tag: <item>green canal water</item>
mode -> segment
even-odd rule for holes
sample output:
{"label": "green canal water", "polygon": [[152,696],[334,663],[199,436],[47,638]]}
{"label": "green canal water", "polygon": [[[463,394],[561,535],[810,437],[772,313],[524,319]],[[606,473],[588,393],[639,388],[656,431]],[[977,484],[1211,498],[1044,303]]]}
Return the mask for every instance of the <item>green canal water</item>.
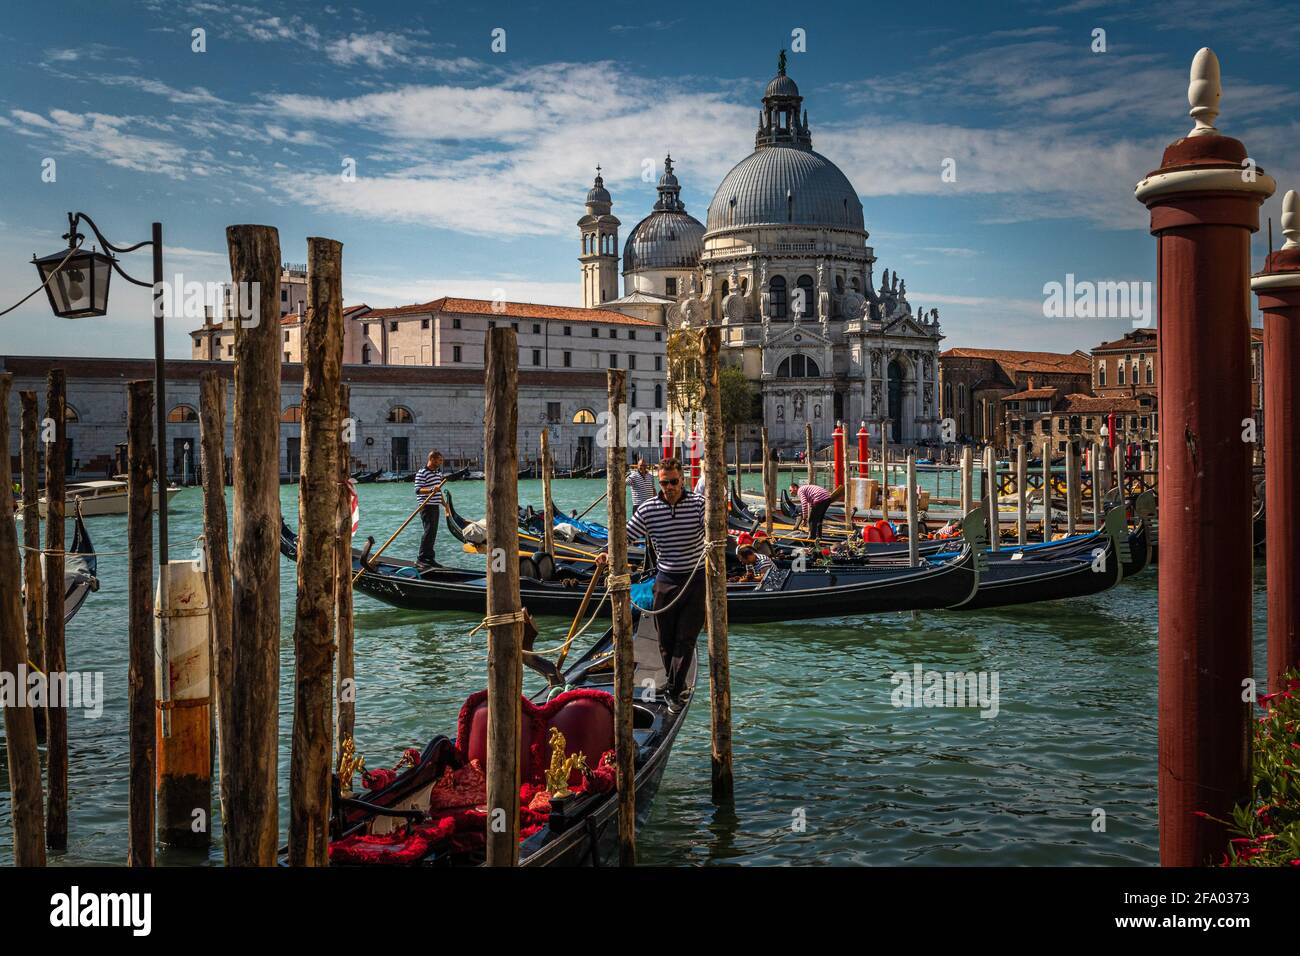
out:
{"label": "green canal water", "polygon": [[[736,626],[730,632],[736,786],[734,811],[719,812],[710,801],[710,755],[707,670],[702,664],[697,698],[673,752],[652,817],[639,836],[639,857],[649,864],[867,864],[1156,865],[1156,574],[1152,569],[1100,596],[975,614],[931,613],[801,621],[798,603],[786,623]],[[355,613],[358,690],[357,741],[369,767],[392,766],[404,747],[421,745],[436,733],[453,734],[459,705],[486,680],[485,641],[472,615],[401,612],[358,594]],[[118,864],[125,858],[127,803],[127,623],[125,555],[105,555],[99,562],[100,586],[67,629],[69,669],[104,673],[103,716],[71,715],[70,830],[68,853],[51,863]],[[894,708],[891,675],[921,664],[925,670],[998,672],[1000,703],[996,717],[983,719],[978,710]],[[295,568],[281,559],[280,821],[286,827],[290,746]],[[361,537],[385,539],[415,505],[411,484],[361,485]],[[202,525],[200,490],[189,487],[174,498],[171,513],[173,559],[186,557]],[[556,507],[583,509],[603,491],[603,481],[569,480],[555,483]],[[95,543],[103,552],[125,549],[125,517],[109,516],[87,521]],[[7,763],[0,758],[0,863],[12,862]],[[1255,669],[1262,687],[1264,666],[1264,566],[1256,564]],[[485,487],[481,481],[448,485],[462,514],[483,516]],[[463,552],[443,527],[438,552],[446,564],[483,561]],[[159,862],[179,865],[220,859],[215,843],[211,855],[163,851]],[[397,553],[413,556],[418,544],[418,520],[392,545]],[[542,618],[543,644],[563,634],[568,621]],[[521,482],[520,503],[540,503],[540,481]],[[285,513],[296,523],[297,485],[281,489]],[[1097,809],[1105,811],[1105,833],[1092,829]]]}

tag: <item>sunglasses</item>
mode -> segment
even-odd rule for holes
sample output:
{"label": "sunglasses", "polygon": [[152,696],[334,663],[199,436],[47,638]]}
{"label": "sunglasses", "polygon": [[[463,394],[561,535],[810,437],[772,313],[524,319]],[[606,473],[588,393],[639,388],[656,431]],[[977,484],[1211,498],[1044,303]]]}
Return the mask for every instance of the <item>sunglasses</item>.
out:
{"label": "sunglasses", "polygon": [[671,487],[676,486],[680,483],[680,479],[674,478],[663,479],[659,479],[661,485]]}

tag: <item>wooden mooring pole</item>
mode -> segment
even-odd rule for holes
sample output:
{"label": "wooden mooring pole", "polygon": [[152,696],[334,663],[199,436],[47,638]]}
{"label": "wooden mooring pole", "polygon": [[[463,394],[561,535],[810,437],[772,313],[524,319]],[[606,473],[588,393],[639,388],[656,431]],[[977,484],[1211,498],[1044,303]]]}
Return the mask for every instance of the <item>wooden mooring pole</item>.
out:
{"label": "wooden mooring pole", "polygon": [[522,674],[522,615],[519,591],[516,445],[517,441],[517,341],[514,329],[506,327],[487,330],[485,365],[485,471],[487,494],[486,513],[488,560],[487,579],[488,689],[486,861],[489,866],[514,866],[518,864],[520,738]]}
{"label": "wooden mooring pole", "polygon": [[972,511],[973,493],[973,474],[972,451],[970,445],[962,446],[960,463],[961,505],[961,513],[963,518]]}
{"label": "wooden mooring pole", "polygon": [[712,795],[715,802],[730,802],[734,789],[728,637],[726,555],[728,503],[725,491],[725,443],[723,435],[720,378],[721,329],[715,326],[704,328],[701,340],[701,369],[704,388],[705,470],[707,485],[705,508],[706,551],[706,618],[710,680],[712,747]]}
{"label": "wooden mooring pole", "polygon": [[767,427],[762,425],[761,436],[763,467],[763,488],[765,507],[765,529],[770,541],[773,534],[773,527],[774,515],[778,493],[778,483],[779,479],[776,459],[769,444]]}
{"label": "wooden mooring pole", "polygon": [[815,485],[816,479],[815,452],[814,448],[812,427],[811,423],[805,423],[805,449],[806,483]]}
{"label": "wooden mooring pole", "polygon": [[241,866],[273,866],[278,844],[278,731],[280,616],[279,529],[281,520],[278,452],[280,405],[281,344],[279,322],[280,249],[277,230],[269,226],[237,225],[226,228],[233,283],[257,289],[258,316],[236,323],[233,460],[232,628],[235,744],[230,797],[227,864]]}
{"label": "wooden mooring pole", "polygon": [[1102,451],[1103,447],[1099,441],[1092,445],[1090,457],[1091,474],[1093,530],[1101,529],[1104,492],[1104,485],[1103,470],[1101,461],[1103,457]]}
{"label": "wooden mooring pole", "polygon": [[[356,696],[352,572],[352,519],[350,475],[350,424],[341,430],[338,473],[339,493],[335,563],[336,617],[336,693],[337,719],[336,746],[341,747],[344,741],[353,740],[355,730]],[[346,424],[350,417],[350,386],[343,384],[340,390],[340,408]]]}
{"label": "wooden mooring pole", "polygon": [[1028,503],[1027,499],[1028,489],[1027,453],[1026,444],[1022,441],[1017,445],[1016,470],[1018,543],[1021,547],[1028,543]]}
{"label": "wooden mooring pole", "polygon": [[[1250,416],[1250,235],[1259,228],[1259,206],[1276,188],[1272,178],[1248,160],[1248,147],[1214,128],[1221,93],[1219,64],[1213,52],[1203,47],[1193,59],[1188,95],[1197,128],[1167,146],[1152,175],[1138,183],[1134,195],[1150,212],[1150,231],[1157,237],[1158,325],[1160,332],[1160,446],[1164,456],[1159,493],[1158,783],[1161,864],[1168,866],[1199,866],[1218,863],[1227,847],[1234,808],[1250,798],[1251,705],[1241,686],[1252,673],[1251,443],[1242,441],[1242,420]],[[1251,175],[1223,175],[1223,167],[1249,167]]]}
{"label": "wooden mooring pole", "polygon": [[231,771],[237,734],[233,724],[233,649],[231,639],[232,603],[231,565],[225,495],[225,432],[227,391],[225,379],[216,371],[206,371],[200,378],[200,442],[203,478],[203,513],[204,529],[203,552],[205,558],[211,640],[211,694],[215,702],[216,734],[219,774],[219,804],[223,827],[223,841],[228,844]]}
{"label": "wooden mooring pole", "polygon": [[1042,537],[1043,542],[1050,541],[1052,533],[1051,508],[1052,493],[1051,486],[1051,465],[1052,449],[1050,435],[1043,437],[1041,460],[1042,468],[1042,481],[1043,493],[1041,513]]}
{"label": "wooden mooring pole", "polygon": [[[3,709],[9,783],[11,794],[10,814],[13,831],[14,861],[17,866],[44,866],[46,862],[41,777],[34,708],[25,706],[8,706]],[[7,502],[0,512],[0,672],[11,675],[26,674],[28,651],[24,634],[22,600],[22,578],[16,525],[12,509]],[[0,487],[7,495],[12,487],[11,461],[9,453],[10,429],[8,407],[13,375],[0,373]],[[25,693],[27,682],[24,678],[20,691]]]}
{"label": "wooden mooring pole", "polygon": [[304,326],[302,420],[296,608],[294,629],[295,685],[290,785],[289,863],[296,866],[326,866],[328,861],[333,735],[334,636],[335,631],[339,437],[342,423],[340,410],[343,337],[341,277],[341,243],[327,238],[308,237],[308,303]]}
{"label": "wooden mooring pole", "polygon": [[908,549],[909,565],[915,567],[919,562],[918,520],[916,481],[916,457],[914,451],[908,451],[906,466],[907,487],[906,500],[908,535]]}
{"label": "wooden mooring pole", "polygon": [[554,555],[554,520],[552,500],[552,459],[549,441],[549,429],[543,428],[540,434],[540,460],[542,491],[543,536],[543,551],[549,555]]}
{"label": "wooden mooring pole", "polygon": [[[23,580],[26,633],[27,663],[44,673],[46,669],[46,654],[44,606],[44,582],[41,571],[41,551],[38,474],[40,422],[37,393],[23,390],[20,394],[21,412],[21,457],[23,501],[22,508],[25,551],[23,557]],[[45,740],[47,717],[45,705],[33,709],[38,743]],[[42,819],[42,846],[44,842],[44,824]]]}
{"label": "wooden mooring pole", "polygon": [[153,432],[154,397],[152,381],[140,380],[128,384],[128,437],[127,460],[128,494],[128,661],[129,709],[128,866],[153,866],[155,857],[156,752],[159,716],[156,706],[156,679],[153,565],[153,486],[155,463]]}
{"label": "wooden mooring pole", "polygon": [[988,510],[988,531],[989,547],[995,552],[1000,550],[1000,513],[998,507],[997,478],[997,461],[994,448],[989,444],[984,450],[982,499],[986,501]]}
{"label": "wooden mooring pole", "polygon": [[617,767],[619,859],[621,866],[634,866],[636,861],[636,812],[634,712],[634,673],[635,667],[630,596],[628,584],[625,477],[627,465],[627,452],[624,444],[626,405],[626,371],[612,368],[607,373],[607,404],[609,416],[615,427],[610,430],[612,439],[606,450],[607,474],[609,583],[614,646],[615,750]]}
{"label": "wooden mooring pole", "polygon": [[1077,443],[1074,437],[1070,435],[1066,445],[1066,472],[1067,536],[1072,537],[1076,534],[1079,508],[1079,472]]}
{"label": "wooden mooring pole", "polygon": [[[65,635],[65,593],[62,585],[65,575],[65,528],[64,519],[66,484],[66,379],[63,369],[51,369],[47,377],[46,414],[45,428],[52,431],[53,441],[46,444],[46,496],[47,500],[45,580],[51,583],[44,590],[45,604],[46,674],[63,675],[67,670]],[[69,744],[67,701],[60,701],[59,706],[47,706],[47,803],[46,838],[48,848],[65,851],[67,844],[69,796],[68,787]]]}

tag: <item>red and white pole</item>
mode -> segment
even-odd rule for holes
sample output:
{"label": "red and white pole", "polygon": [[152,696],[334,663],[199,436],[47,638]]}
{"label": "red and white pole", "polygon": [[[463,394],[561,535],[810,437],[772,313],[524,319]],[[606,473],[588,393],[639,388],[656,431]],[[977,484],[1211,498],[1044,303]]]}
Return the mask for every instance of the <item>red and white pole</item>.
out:
{"label": "red and white pole", "polygon": [[1270,693],[1279,691],[1281,674],[1300,665],[1300,561],[1296,560],[1295,546],[1300,539],[1300,419],[1300,323],[1300,204],[1293,189],[1283,199],[1282,229],[1287,239],[1282,248],[1268,256],[1263,270],[1250,280],[1263,315],[1264,368],[1263,373],[1268,657],[1267,672]]}
{"label": "red and white pole", "polygon": [[1152,233],[1157,237],[1158,313],[1160,347],[1159,606],[1158,786],[1161,865],[1199,866],[1220,860],[1230,836],[1219,820],[1232,819],[1233,805],[1249,796],[1248,757],[1250,704],[1242,700],[1243,681],[1251,677],[1251,606],[1252,572],[1250,445],[1243,441],[1242,419],[1250,417],[1249,292],[1250,234],[1258,230],[1259,206],[1274,191],[1274,182],[1249,160],[1245,145],[1213,128],[1220,92],[1218,60],[1210,49],[1201,49],[1193,61],[1188,95],[1197,127],[1165,149],[1161,165],[1136,185],[1135,196],[1150,210]]}
{"label": "red and white pole", "polygon": [[844,445],[845,428],[841,422],[837,422],[833,435],[833,488],[843,487],[845,476]]}
{"label": "red and white pole", "polygon": [[861,422],[859,430],[857,434],[858,448],[859,477],[866,478],[868,474],[869,444],[869,434],[865,422]]}
{"label": "red and white pole", "polygon": [[698,481],[701,475],[701,461],[699,439],[697,430],[692,428],[689,439],[690,477],[692,489]]}

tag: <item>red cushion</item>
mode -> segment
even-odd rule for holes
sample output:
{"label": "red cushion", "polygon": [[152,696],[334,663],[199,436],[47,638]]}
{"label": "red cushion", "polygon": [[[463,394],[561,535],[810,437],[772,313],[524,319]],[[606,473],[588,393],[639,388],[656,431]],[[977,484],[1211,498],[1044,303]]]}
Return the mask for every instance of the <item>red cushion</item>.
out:
{"label": "red cushion", "polygon": [[[579,752],[583,754],[590,769],[594,770],[603,754],[614,747],[614,732],[613,698],[605,693],[601,698],[581,698],[565,701],[549,720],[547,735],[549,739],[549,727],[556,727],[566,737],[566,756]],[[571,788],[582,781],[582,773],[576,769],[570,773],[568,783]]]}

